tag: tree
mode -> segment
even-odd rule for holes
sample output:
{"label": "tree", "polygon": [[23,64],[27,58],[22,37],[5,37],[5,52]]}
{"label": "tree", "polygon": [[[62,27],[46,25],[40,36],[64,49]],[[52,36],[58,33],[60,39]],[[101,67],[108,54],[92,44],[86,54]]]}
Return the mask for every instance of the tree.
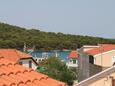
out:
{"label": "tree", "polygon": [[34,47],[32,46],[36,46],[35,48],[38,50],[63,50],[64,48],[69,49],[75,49],[79,48],[84,45],[93,45],[101,43],[115,43],[115,39],[107,39],[98,37],[84,36],[68,34],[58,33],[50,32],[46,32],[35,29],[28,29],[15,26],[7,24],[1,23],[0,24],[0,48],[10,48],[23,49],[23,44],[26,43],[29,48]]}
{"label": "tree", "polygon": [[76,76],[75,72],[74,72],[66,66],[67,65],[63,62],[57,57],[51,57],[45,60],[40,63],[40,67],[37,68],[37,71],[47,75],[55,79],[65,82],[70,86],[72,86],[73,82],[73,80],[77,79],[76,78]]}

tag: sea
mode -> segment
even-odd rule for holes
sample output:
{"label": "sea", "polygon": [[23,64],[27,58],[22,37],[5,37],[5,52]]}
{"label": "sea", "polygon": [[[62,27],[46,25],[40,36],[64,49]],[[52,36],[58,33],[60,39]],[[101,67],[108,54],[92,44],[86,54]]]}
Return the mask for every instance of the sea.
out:
{"label": "sea", "polygon": [[36,51],[29,53],[34,57],[41,58],[46,57],[50,58],[48,57],[57,56],[58,57],[63,61],[67,62],[68,61],[68,57],[70,53],[70,51]]}

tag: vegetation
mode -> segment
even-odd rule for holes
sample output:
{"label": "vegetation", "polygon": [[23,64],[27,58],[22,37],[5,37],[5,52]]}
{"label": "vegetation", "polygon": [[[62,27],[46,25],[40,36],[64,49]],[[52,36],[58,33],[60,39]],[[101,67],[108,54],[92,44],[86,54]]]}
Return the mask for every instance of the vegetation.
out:
{"label": "vegetation", "polygon": [[61,33],[45,32],[39,30],[33,29],[28,29],[22,28],[15,26],[7,24],[1,23],[0,24],[0,48],[12,48],[23,49],[24,43],[26,43],[28,47],[28,48],[32,48],[34,45],[36,49],[43,50],[52,50],[56,49],[54,50],[70,49],[75,49],[81,47],[83,45],[88,44],[95,45],[93,44],[104,43],[115,43],[115,40],[110,39],[106,39],[97,37],[83,36],[77,35],[65,34]]}
{"label": "vegetation", "polygon": [[52,57],[48,58],[47,60],[45,60],[42,62],[40,64],[41,67],[38,68],[37,71],[45,74],[55,79],[65,82],[70,86],[72,86],[73,82],[74,79],[75,81],[76,77],[76,73],[74,72],[70,69],[68,69],[68,68],[64,62],[60,62],[62,61],[58,58],[56,57]]}

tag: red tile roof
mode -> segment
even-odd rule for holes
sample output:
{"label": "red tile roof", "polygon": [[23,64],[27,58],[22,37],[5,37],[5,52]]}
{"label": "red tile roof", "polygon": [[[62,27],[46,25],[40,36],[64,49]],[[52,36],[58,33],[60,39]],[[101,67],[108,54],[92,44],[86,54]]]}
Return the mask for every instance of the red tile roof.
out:
{"label": "red tile roof", "polygon": [[31,58],[32,56],[28,54],[22,52],[15,49],[0,49],[0,54],[1,56],[6,58],[12,61],[16,62],[20,59],[25,58]]}
{"label": "red tile roof", "polygon": [[99,47],[95,48],[85,52],[86,53],[92,55],[94,55],[106,52],[113,50],[115,50],[115,44],[103,44],[99,45]]}
{"label": "red tile roof", "polygon": [[34,70],[27,68],[15,63],[16,62],[10,61],[6,58],[2,57],[0,57],[0,86],[67,86],[65,83],[55,80],[51,78],[46,75],[36,72]]}
{"label": "red tile roof", "polygon": [[70,55],[69,53],[69,58],[78,58],[78,54],[76,50],[72,51],[71,51]]}

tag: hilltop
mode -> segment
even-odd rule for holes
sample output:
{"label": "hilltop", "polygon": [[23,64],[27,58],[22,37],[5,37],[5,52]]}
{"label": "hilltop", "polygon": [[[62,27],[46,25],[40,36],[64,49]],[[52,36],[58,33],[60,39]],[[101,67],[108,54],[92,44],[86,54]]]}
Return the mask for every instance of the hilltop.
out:
{"label": "hilltop", "polygon": [[23,49],[24,43],[26,43],[28,47],[28,48],[32,48],[34,45],[36,49],[43,50],[49,50],[60,49],[58,50],[67,49],[75,49],[81,47],[83,45],[87,44],[94,45],[100,43],[115,43],[115,40],[103,38],[98,37],[84,36],[68,34],[58,33],[50,32],[46,32],[34,29],[29,29],[23,28],[16,26],[11,25],[3,23],[0,23],[0,48],[10,48]]}

